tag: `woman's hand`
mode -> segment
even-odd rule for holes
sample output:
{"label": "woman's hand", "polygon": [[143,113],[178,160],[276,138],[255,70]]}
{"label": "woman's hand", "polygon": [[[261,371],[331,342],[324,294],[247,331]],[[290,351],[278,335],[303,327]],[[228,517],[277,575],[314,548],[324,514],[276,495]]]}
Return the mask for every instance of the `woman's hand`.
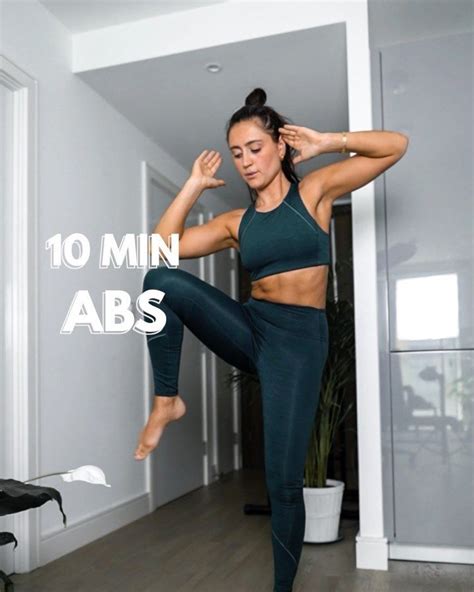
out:
{"label": "woman's hand", "polygon": [[323,148],[325,134],[316,131],[309,128],[295,125],[286,124],[279,129],[282,138],[288,145],[297,150],[299,154],[293,158],[293,163],[296,164],[314,157],[324,152]]}
{"label": "woman's hand", "polygon": [[216,188],[225,185],[225,181],[215,178],[214,176],[222,161],[221,155],[216,150],[208,150],[206,149],[198,156],[193,165],[190,177],[194,180],[201,186],[203,190],[210,188]]}

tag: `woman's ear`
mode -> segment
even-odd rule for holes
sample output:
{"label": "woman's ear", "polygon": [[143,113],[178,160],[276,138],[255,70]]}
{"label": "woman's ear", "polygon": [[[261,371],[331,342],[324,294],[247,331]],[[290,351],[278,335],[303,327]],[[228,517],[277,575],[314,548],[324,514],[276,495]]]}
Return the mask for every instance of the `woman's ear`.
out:
{"label": "woman's ear", "polygon": [[281,133],[279,136],[278,143],[278,148],[279,156],[280,160],[283,160],[286,150],[286,144],[282,137]]}

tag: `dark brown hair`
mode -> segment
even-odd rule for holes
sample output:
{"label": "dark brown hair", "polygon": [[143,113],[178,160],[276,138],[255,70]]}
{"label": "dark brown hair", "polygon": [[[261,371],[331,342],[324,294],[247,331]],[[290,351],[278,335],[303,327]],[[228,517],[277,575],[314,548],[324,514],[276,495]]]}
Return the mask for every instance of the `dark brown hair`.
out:
{"label": "dark brown hair", "polygon": [[[279,128],[284,126],[287,123],[292,123],[291,120],[281,115],[277,112],[269,105],[265,105],[267,97],[266,92],[261,88],[256,88],[245,98],[245,105],[236,111],[229,120],[226,126],[226,139],[228,144],[230,130],[236,123],[257,118],[259,119],[264,129],[277,143],[280,135]],[[295,166],[292,160],[295,150],[287,144],[284,157],[282,161],[282,167],[285,177],[291,182],[298,183],[299,179],[295,171]],[[251,201],[254,202],[257,196],[255,190],[248,186],[250,194]]]}

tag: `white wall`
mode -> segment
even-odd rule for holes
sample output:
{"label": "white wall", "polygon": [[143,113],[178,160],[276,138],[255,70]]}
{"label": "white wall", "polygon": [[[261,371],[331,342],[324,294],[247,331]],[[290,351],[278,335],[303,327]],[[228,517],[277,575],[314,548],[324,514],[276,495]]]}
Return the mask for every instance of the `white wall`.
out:
{"label": "white wall", "polygon": [[[57,487],[62,493],[69,526],[86,520],[82,544],[118,525],[113,513],[96,522],[94,530],[87,530],[87,521],[116,506],[119,517],[122,505],[141,496],[145,491],[145,465],[132,457],[137,437],[148,413],[143,404],[144,377],[143,372],[144,337],[132,331],[123,335],[92,336],[86,327],[79,327],[69,336],[58,334],[76,290],[88,289],[100,315],[103,291],[113,289],[124,289],[134,298],[141,290],[142,270],[98,270],[101,234],[113,233],[118,240],[126,233],[142,233],[142,212],[140,180],[140,161],[145,160],[180,186],[188,173],[134,127],[88,86],[71,72],[71,40],[69,32],[39,2],[4,2],[0,52],[39,82],[38,166],[39,240],[39,293],[33,296],[39,299],[39,446],[40,474],[65,470],[85,464],[96,464],[104,470],[111,489],[79,482],[69,484],[56,477],[44,480],[42,484]],[[50,269],[49,254],[44,245],[48,238],[60,232],[64,237],[73,232],[83,232],[91,242],[91,258],[83,270]],[[73,530],[64,528],[56,505],[48,502],[41,510],[41,537],[51,537],[41,543],[41,564],[71,550],[72,539],[64,540]],[[218,212],[220,202],[209,194],[200,199]],[[145,505],[132,505],[128,517],[141,512]]]}

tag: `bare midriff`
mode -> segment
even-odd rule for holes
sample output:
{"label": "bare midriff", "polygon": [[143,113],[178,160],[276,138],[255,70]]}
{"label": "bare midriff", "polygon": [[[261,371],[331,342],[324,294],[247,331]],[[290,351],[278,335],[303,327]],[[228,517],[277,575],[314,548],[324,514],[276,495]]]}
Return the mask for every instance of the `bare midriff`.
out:
{"label": "bare midriff", "polygon": [[251,287],[251,296],[256,299],[260,299],[283,303],[309,306],[325,309],[326,305],[327,279],[328,277],[328,265],[322,265],[282,272],[261,278],[252,282]]}
{"label": "bare midriff", "polygon": [[[328,273],[329,265],[317,265],[278,273],[263,277],[257,280],[252,281],[251,288],[251,296],[256,299],[260,299],[287,304],[293,304],[324,309],[326,308],[326,300]],[[332,204],[318,200],[319,206],[312,213],[309,203],[309,199],[300,185],[299,189],[300,195],[308,211],[322,229],[328,233],[330,224]],[[237,210],[232,229],[234,242],[233,246],[239,248],[237,236],[240,222],[245,209]]]}

